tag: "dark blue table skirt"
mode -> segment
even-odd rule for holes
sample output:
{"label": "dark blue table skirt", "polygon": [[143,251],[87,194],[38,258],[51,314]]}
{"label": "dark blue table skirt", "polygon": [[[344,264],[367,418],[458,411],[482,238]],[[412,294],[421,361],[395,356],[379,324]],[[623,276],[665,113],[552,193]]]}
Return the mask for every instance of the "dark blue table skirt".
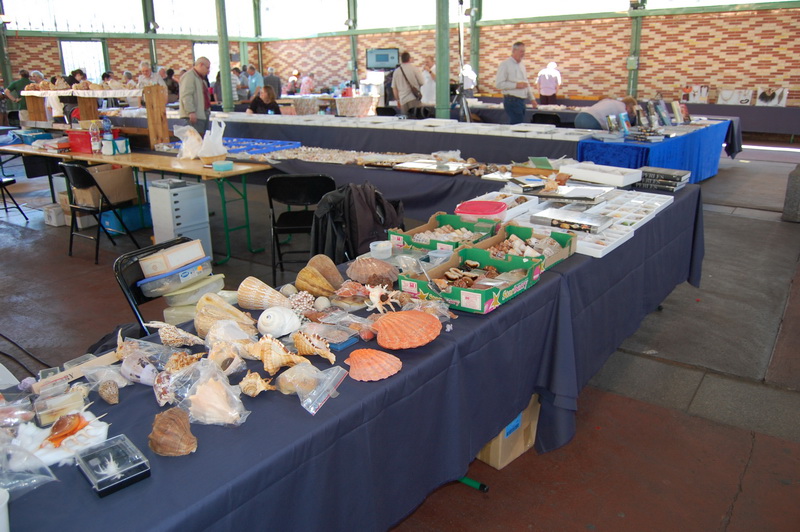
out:
{"label": "dark blue table skirt", "polygon": [[622,143],[607,143],[591,139],[583,140],[578,143],[578,161],[590,161],[600,164],[635,169],[644,166],[650,166],[686,170],[692,171],[691,182],[696,183],[714,176],[717,172],[723,142],[727,136],[730,125],[730,121],[724,121],[681,136],[667,139],[661,142],[651,143],[626,142]]}
{"label": "dark blue table skirt", "polygon": [[[156,455],[146,445],[153,418],[160,410],[149,387],[137,384],[121,389],[121,404],[112,407],[97,400],[91,410],[111,423],[109,436],[125,433],[150,461],[153,476],[100,500],[74,466],[53,468],[60,482],[48,483],[10,503],[11,530],[95,530],[113,523],[114,530],[386,530],[410,513],[438,486],[461,477],[478,451],[523,409],[534,391],[542,395],[536,447],[544,452],[568,443],[574,434],[578,392],[619,344],[672,289],[683,280],[699,282],[702,253],[702,217],[699,187],[690,185],[675,195],[675,202],[637,232],[634,238],[601,260],[576,255],[544,274],[536,285],[484,317],[460,312],[452,332],[444,332],[428,346],[396,353],[404,363],[400,373],[384,381],[364,383],[348,379],[314,417],[302,409],[297,398],[270,391],[256,398],[242,397],[251,417],[238,428],[191,425],[199,441],[197,452],[185,457],[169,458]],[[361,343],[337,354],[337,364],[342,365],[350,350],[368,346]],[[330,367],[321,358],[312,362],[320,368]]]}

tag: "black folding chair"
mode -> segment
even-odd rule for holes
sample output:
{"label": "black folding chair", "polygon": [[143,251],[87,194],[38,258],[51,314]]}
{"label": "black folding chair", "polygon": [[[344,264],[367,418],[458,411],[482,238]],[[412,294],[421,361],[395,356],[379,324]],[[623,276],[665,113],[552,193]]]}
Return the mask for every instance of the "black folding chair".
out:
{"label": "black folding chair", "polygon": [[[116,209],[133,204],[130,200],[120,203],[111,202],[94,177],[84,166],[74,163],[66,163],[62,162],[58,164],[63,170],[69,186],[74,190],[88,190],[94,188],[99,191],[99,205],[95,206],[79,205],[73,197],[70,203],[71,222],[70,227],[69,256],[72,256],[73,241],[75,236],[95,241],[95,264],[98,264],[100,233],[101,229],[116,247],[116,243],[102,224],[101,213],[112,212],[117,219],[128,236],[136,247],[141,248],[132,233],[127,227]],[[91,214],[97,222],[97,228],[95,236],[84,234],[79,231],[77,225],[77,217],[79,213]]]}
{"label": "black folding chair", "polygon": [[180,237],[175,239],[129,252],[124,254],[117,258],[114,264],[114,275],[141,328],[142,337],[150,334],[138,306],[142,304],[157,298],[145,296],[141,289],[137,286],[137,282],[145,278],[139,262],[140,259],[159,251],[176,245],[191,241],[189,237]]}
{"label": "black folding chair", "polygon": [[0,192],[2,195],[4,210],[8,213],[8,208],[6,200],[6,195],[14,204],[14,205],[27,221],[29,220],[25,213],[17,202],[13,197],[9,190],[7,190],[7,187],[16,183],[16,179],[3,177],[0,180]]}
{"label": "black folding chair", "polygon": [[[314,218],[314,210],[308,208],[317,204],[326,193],[333,191],[336,187],[335,180],[331,176],[316,174],[304,174],[302,175],[274,175],[269,177],[267,181],[267,188],[270,210],[270,236],[272,243],[272,275],[273,287],[277,282],[277,269],[279,264],[282,272],[286,263],[306,263],[308,257],[302,260],[285,260],[283,255],[303,253],[310,254],[310,249],[300,250],[282,251],[278,235],[295,234],[310,234]],[[282,203],[290,208],[286,211],[277,216],[274,202]],[[292,206],[303,207],[303,210],[291,210]]]}

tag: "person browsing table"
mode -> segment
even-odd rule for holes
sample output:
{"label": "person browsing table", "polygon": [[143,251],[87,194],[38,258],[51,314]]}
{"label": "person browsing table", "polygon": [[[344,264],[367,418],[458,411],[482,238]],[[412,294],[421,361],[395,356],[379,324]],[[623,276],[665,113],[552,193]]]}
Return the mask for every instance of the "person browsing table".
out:
{"label": "person browsing table", "polygon": [[210,100],[206,78],[210,70],[210,61],[205,57],[199,57],[195,63],[194,68],[182,76],[179,85],[179,116],[187,120],[202,136],[207,128],[210,108]]}
{"label": "person browsing table", "polygon": [[248,114],[273,114],[280,115],[281,113],[280,107],[277,103],[274,88],[271,86],[261,86],[257,95],[252,99],[246,112]]}
{"label": "person browsing table", "polygon": [[515,42],[512,47],[511,57],[502,62],[499,66],[496,78],[496,86],[503,94],[503,106],[511,124],[516,124],[524,121],[526,103],[530,101],[533,108],[537,107],[536,101],[533,95],[522,60],[525,54],[525,45],[521,42]]}

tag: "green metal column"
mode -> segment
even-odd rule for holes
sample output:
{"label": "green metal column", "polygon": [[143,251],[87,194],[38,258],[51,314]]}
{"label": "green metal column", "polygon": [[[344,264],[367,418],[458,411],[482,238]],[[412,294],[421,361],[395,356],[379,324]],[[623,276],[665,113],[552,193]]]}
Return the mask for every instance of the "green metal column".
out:
{"label": "green metal column", "polygon": [[[11,64],[8,56],[7,49],[6,27],[5,23],[0,22],[0,72],[2,72],[4,83],[4,87],[6,87],[13,81]],[[0,0],[0,14],[4,14],[4,10],[2,0]]]}
{"label": "green metal column", "polygon": [[261,4],[260,0],[253,0],[254,28],[254,35],[258,46],[257,50],[258,64],[258,71],[263,75],[266,69],[264,68],[263,59],[262,44],[260,40],[261,34]]}
{"label": "green metal column", "polygon": [[631,10],[631,36],[630,53],[627,62],[628,75],[627,94],[636,98],[638,90],[638,75],[640,55],[640,49],[642,26],[642,18],[637,11]]}
{"label": "green metal column", "polygon": [[480,36],[480,28],[477,23],[481,20],[482,12],[482,0],[471,0],[470,5],[470,62],[472,68],[476,75],[479,75]]}
{"label": "green metal column", "polygon": [[[358,71],[358,42],[356,34],[350,33],[351,62],[352,66],[351,73],[351,81],[353,86],[357,86],[359,80]],[[348,28],[351,32],[357,30],[357,0],[348,0],[348,18],[351,22]]]}
{"label": "green metal column", "polygon": [[144,27],[144,31],[149,39],[149,59],[153,67],[155,67],[157,63],[157,55],[155,41],[155,32],[156,34],[155,22],[154,7],[153,0],[142,0]]}
{"label": "green metal column", "polygon": [[230,72],[230,57],[229,42],[227,30],[227,23],[225,7],[225,0],[216,0],[216,8],[218,35],[219,60],[220,78],[222,86],[223,100],[223,111],[228,112],[233,111],[233,105],[232,90]]}
{"label": "green metal column", "polygon": [[436,118],[450,118],[450,98],[449,83],[450,79],[449,20],[449,4],[448,0],[437,0],[436,12],[437,16],[436,29]]}
{"label": "green metal column", "polygon": [[101,41],[102,50],[105,70],[106,72],[111,71],[111,66],[110,59],[107,42],[107,39],[103,38]]}

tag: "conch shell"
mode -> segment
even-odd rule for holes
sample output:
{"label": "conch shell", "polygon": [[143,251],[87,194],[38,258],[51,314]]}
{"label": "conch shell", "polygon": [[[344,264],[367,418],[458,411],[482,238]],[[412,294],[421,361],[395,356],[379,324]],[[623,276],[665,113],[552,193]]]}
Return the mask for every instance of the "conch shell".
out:
{"label": "conch shell", "polygon": [[266,371],[272,376],[279,371],[281,367],[288,366],[292,366],[303,363],[310,363],[307,359],[291,352],[285,347],[283,343],[270,335],[266,335],[254,344],[248,346],[249,353],[254,357],[260,358]]}
{"label": "conch shell", "polygon": [[174,347],[178,347],[196,345],[203,345],[202,339],[175,326],[164,322],[156,321],[152,321],[145,324],[146,326],[151,327],[158,328],[159,336],[163,345]]}
{"label": "conch shell", "polygon": [[366,285],[385,285],[390,288],[398,277],[399,271],[396,267],[384,261],[370,257],[358,257],[348,267],[346,273],[353,280]]}
{"label": "conch shell", "polygon": [[294,311],[289,308],[283,307],[273,307],[264,311],[259,318],[257,324],[258,331],[264,336],[269,335],[278,338],[294,332],[301,327],[301,320]]}
{"label": "conch shell", "polygon": [[246,367],[246,364],[238,352],[237,347],[227,342],[220,341],[213,344],[209,351],[208,358],[218,366],[226,376],[228,376],[239,371],[243,371]]}
{"label": "conch shell", "polygon": [[353,351],[345,361],[350,367],[350,377],[358,381],[375,381],[384,379],[397,373],[402,367],[402,362],[398,357],[382,351],[370,349],[358,349]]}
{"label": "conch shell", "polygon": [[225,425],[232,424],[237,425],[242,423],[249,413],[244,410],[240,399],[227,384],[216,378],[212,378],[196,386],[194,395],[188,396],[190,420],[205,424],[216,424]]}
{"label": "conch shell", "polygon": [[164,456],[182,456],[194,452],[197,448],[197,439],[191,432],[188,414],[180,408],[174,407],[155,416],[152,430],[148,438],[150,448],[157,454]]}
{"label": "conch shell", "polygon": [[300,291],[305,291],[311,294],[315,297],[323,296],[330,297],[334,294],[335,288],[316,268],[309,266],[305,266],[298,274],[295,283],[296,288]]}
{"label": "conch shell", "polygon": [[255,320],[249,315],[237,309],[223,300],[219,295],[212,293],[208,293],[203,295],[197,304],[194,324],[198,334],[202,338],[204,338],[215,321],[226,319],[236,321],[240,328],[249,335],[255,335],[257,332],[255,325]]}
{"label": "conch shell", "polygon": [[272,379],[262,379],[258,373],[249,371],[239,384],[242,393],[251,397],[255,397],[263,391],[272,390],[276,390],[277,388],[270,384]]}
{"label": "conch shell", "polygon": [[239,286],[237,292],[239,306],[246,309],[256,310],[269,308],[277,306],[291,308],[291,304],[286,296],[255,277],[251,276],[244,279]]}
{"label": "conch shell", "polygon": [[319,254],[314,256],[308,261],[307,266],[315,269],[333,286],[334,290],[339,289],[344,281],[342,276],[335,264],[326,254]]}
{"label": "conch shell", "polygon": [[437,337],[442,329],[442,325],[438,318],[428,313],[416,310],[409,310],[385,314],[379,318],[373,323],[372,328],[377,331],[377,341],[380,346],[389,349],[404,349],[422,346],[430,342]]}
{"label": "conch shell", "polygon": [[291,335],[299,355],[320,355],[334,365],[336,359],[335,355],[331,352],[329,344],[325,339],[315,334],[299,331]]}

